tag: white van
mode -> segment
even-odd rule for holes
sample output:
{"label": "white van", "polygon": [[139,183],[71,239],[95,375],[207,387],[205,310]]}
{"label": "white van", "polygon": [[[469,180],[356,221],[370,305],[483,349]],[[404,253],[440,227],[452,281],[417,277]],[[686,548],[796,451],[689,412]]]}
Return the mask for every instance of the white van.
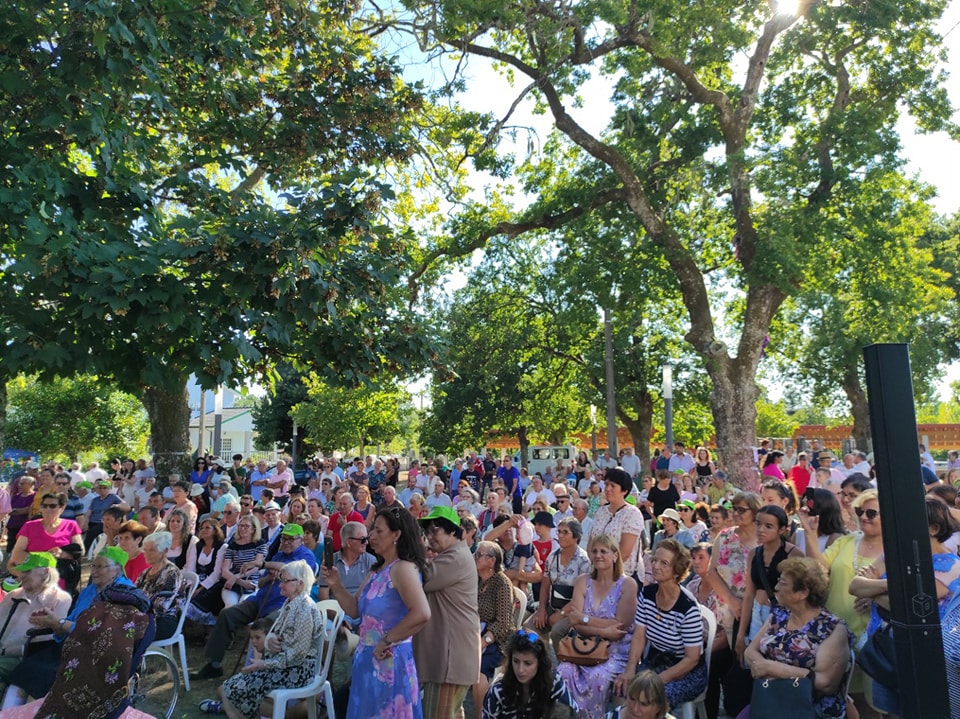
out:
{"label": "white van", "polygon": [[[578,452],[577,448],[571,445],[563,446],[530,446],[529,451],[529,461],[527,465],[527,469],[530,476],[538,472],[543,473],[548,466],[553,468],[560,459],[564,467],[568,467],[576,458]],[[519,452],[514,458],[514,464],[518,467],[522,466]]]}

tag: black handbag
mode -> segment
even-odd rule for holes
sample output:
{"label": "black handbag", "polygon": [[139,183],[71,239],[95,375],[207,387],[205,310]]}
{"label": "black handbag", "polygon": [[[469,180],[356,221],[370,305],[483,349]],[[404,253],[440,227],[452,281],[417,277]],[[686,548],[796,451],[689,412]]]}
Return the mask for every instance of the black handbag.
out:
{"label": "black handbag", "polygon": [[815,719],[817,715],[813,699],[813,683],[808,677],[790,679],[754,678],[750,709],[750,719],[769,719],[774,716],[778,719]]}
{"label": "black handbag", "polygon": [[888,625],[877,629],[871,634],[856,656],[856,662],[864,672],[887,689],[894,690],[898,688],[898,678],[892,625]]}

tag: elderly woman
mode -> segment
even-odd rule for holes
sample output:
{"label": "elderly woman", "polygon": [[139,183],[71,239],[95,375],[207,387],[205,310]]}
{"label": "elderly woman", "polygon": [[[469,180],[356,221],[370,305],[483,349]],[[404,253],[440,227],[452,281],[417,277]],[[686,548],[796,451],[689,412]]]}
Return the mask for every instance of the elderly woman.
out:
{"label": "elderly woman", "polygon": [[414,519],[419,519],[427,515],[428,512],[425,506],[425,499],[423,495],[414,493],[409,497],[409,511]]}
{"label": "elderly woman", "polygon": [[0,604],[0,614],[3,632],[0,638],[0,683],[6,684],[10,673],[21,661],[26,643],[30,640],[30,648],[34,649],[48,638],[44,637],[28,640],[27,633],[31,626],[31,614],[43,613],[52,615],[59,619],[66,616],[71,604],[71,595],[58,587],[58,574],[54,557],[46,552],[29,553],[24,561],[15,567],[21,580],[21,586],[7,593]]}
{"label": "elderly woman", "polygon": [[651,559],[651,567],[654,583],[644,587],[639,598],[635,619],[636,623],[626,668],[615,684],[615,693],[623,696],[637,671],[647,669],[657,672],[664,683],[668,703],[674,706],[693,700],[706,688],[708,679],[703,647],[704,635],[699,606],[690,593],[682,590],[680,584],[686,577],[691,565],[691,557],[687,548],[674,539],[665,539],[660,542]]}
{"label": "elderly woman", "polygon": [[61,657],[64,639],[78,626],[78,617],[93,604],[102,590],[116,583],[131,589],[133,585],[123,576],[123,568],[127,561],[127,556],[119,547],[107,547],[93,559],[90,568],[90,583],[81,591],[73,608],[64,619],[52,612],[31,613],[30,622],[36,628],[54,631],[53,641],[47,643],[24,659],[9,675],[9,684],[2,708],[6,709],[23,703],[28,695],[35,698],[43,697],[49,692],[56,676]]}
{"label": "elderly woman", "polygon": [[549,630],[548,650],[555,660],[557,646],[561,638],[566,635],[570,627],[570,621],[564,616],[563,611],[572,598],[577,579],[591,571],[590,559],[585,550],[579,546],[582,535],[582,528],[580,522],[571,516],[560,520],[557,530],[557,542],[559,546],[547,558],[543,567],[543,575],[540,588],[540,599],[537,610],[526,625],[541,630]]}
{"label": "elderly woman", "polygon": [[222,702],[222,710],[231,719],[251,719],[272,713],[271,701],[264,701],[269,692],[276,689],[301,687],[310,682],[317,673],[317,645],[324,628],[325,618],[310,597],[310,591],[314,581],[314,572],[304,560],[297,560],[284,565],[277,580],[285,600],[273,625],[265,640],[265,652],[262,659],[255,659],[221,685],[219,692]]}
{"label": "elderly woman", "polygon": [[136,586],[149,597],[154,609],[156,625],[156,640],[170,638],[176,630],[180,612],[186,601],[186,584],[179,568],[166,557],[172,538],[170,532],[157,532],[146,537],[143,542],[143,550],[149,566],[137,579]]}
{"label": "elderly woman", "polygon": [[80,526],[73,519],[62,519],[62,514],[67,502],[66,494],[50,493],[43,494],[40,505],[41,518],[25,522],[16,535],[16,540],[8,562],[8,569],[25,562],[30,552],[47,552],[58,559],[61,555],[77,558],[83,554],[83,544]]}
{"label": "elderly woman", "polygon": [[359,631],[360,643],[354,655],[351,692],[347,713],[347,719],[364,719],[375,716],[388,716],[404,719],[423,717],[420,691],[411,638],[425,626],[431,617],[430,608],[419,579],[426,570],[421,531],[408,512],[397,508],[379,510],[369,536],[369,545],[378,558],[357,594],[352,596],[345,588],[338,570],[323,567],[323,577],[347,615],[361,619]]}
{"label": "elderly woman", "polygon": [[581,719],[598,719],[603,716],[614,678],[623,672],[627,665],[633,632],[634,616],[637,606],[637,583],[624,573],[624,564],[618,543],[612,538],[602,534],[591,537],[589,550],[592,566],[590,574],[579,577],[576,581],[572,599],[562,612],[579,635],[600,637],[610,642],[608,660],[595,666],[581,666],[565,662],[560,663],[558,670],[579,707]]}
{"label": "elderly woman", "polygon": [[673,508],[667,508],[657,519],[662,528],[655,533],[652,542],[651,550],[655,551],[660,542],[666,539],[676,538],[679,532],[682,524],[682,520],[679,511]]}
{"label": "elderly woman", "polygon": [[504,571],[502,548],[494,542],[481,541],[474,555],[478,585],[478,607],[480,626],[480,640],[481,660],[479,681],[473,686],[473,697],[478,719],[481,715],[483,699],[496,670],[502,662],[504,651],[515,629],[513,605],[513,586]]}
{"label": "elderly woman", "polygon": [[430,610],[430,620],[414,638],[413,647],[417,670],[423,691],[423,716],[441,719],[454,719],[458,714],[469,689],[475,682],[480,670],[480,657],[477,643],[480,627],[477,606],[477,580],[469,548],[463,540],[461,520],[449,507],[435,507],[427,516],[419,520],[433,556],[423,577],[423,588]]}
{"label": "elderly woman", "polygon": [[[818,717],[846,717],[846,692],[845,679],[849,670],[853,637],[843,620],[823,609],[827,599],[828,584],[825,572],[815,559],[795,557],[784,560],[779,566],[780,578],[775,589],[777,602],[761,630],[746,649],[745,660],[754,678],[788,679],[809,678],[813,684],[815,709]],[[740,714],[741,719],[750,717],[749,708]]]}

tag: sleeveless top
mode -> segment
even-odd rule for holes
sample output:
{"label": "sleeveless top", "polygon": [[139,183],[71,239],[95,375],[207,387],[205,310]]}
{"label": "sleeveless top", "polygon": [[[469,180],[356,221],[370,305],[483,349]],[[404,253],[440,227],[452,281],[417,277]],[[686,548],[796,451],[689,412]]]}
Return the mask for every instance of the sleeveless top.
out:
{"label": "sleeveless top", "polygon": [[713,475],[712,471],[709,463],[704,465],[697,463],[695,466],[697,476],[702,477],[708,477]]}
{"label": "sleeveless top", "polygon": [[[774,605],[776,601],[770,590],[774,588],[780,577],[779,564],[788,557],[785,540],[781,538],[781,543],[768,566],[763,565],[763,546],[757,546],[750,567],[750,576],[756,590],[762,589],[767,593],[769,602]],[[765,584],[763,575],[767,576]]]}

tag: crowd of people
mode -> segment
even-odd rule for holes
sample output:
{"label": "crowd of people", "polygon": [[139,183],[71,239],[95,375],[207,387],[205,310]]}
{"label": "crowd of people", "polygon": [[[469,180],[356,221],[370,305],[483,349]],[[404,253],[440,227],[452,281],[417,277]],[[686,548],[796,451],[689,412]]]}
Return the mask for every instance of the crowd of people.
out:
{"label": "crowd of people", "polygon": [[[736,489],[704,446],[689,454],[680,442],[660,449],[645,468],[633,452],[591,459],[582,451],[575,461],[530,474],[510,459],[471,453],[449,465],[443,457],[413,464],[404,478],[396,459],[358,458],[344,464],[327,457],[309,462],[303,486],[286,464],[199,457],[188,478],[171,476],[162,490],[147,462],[118,462],[111,474],[97,468],[30,467],[6,489],[8,569],[21,583],[0,604],[4,709],[50,693],[77,617],[117,584],[126,588],[124,606],[144,604],[152,637],[170,637],[182,612],[209,631],[204,663],[192,677],[224,679],[217,696],[200,702],[203,711],[235,718],[268,714],[271,689],[302,686],[315,675],[324,620],[315,600],[335,598],[348,616],[336,641],[336,657],[351,667],[348,684],[337,688],[338,716],[456,717],[470,696],[478,717],[618,716],[663,717],[685,703],[703,699],[708,716],[749,717],[754,679],[809,679],[819,717],[870,716],[900,711],[896,690],[862,673],[852,659],[868,636],[889,623],[879,505],[868,459],[852,452],[839,461],[819,448],[794,455],[760,446],[755,493]],[[923,474],[939,605],[944,612],[960,585],[957,494],[953,467],[942,476]],[[223,661],[230,643],[249,626],[253,648],[240,671],[227,672]],[[948,665],[950,700],[960,715],[960,667]],[[79,591],[80,560],[90,556],[91,585]],[[714,643],[706,647],[705,612],[717,621]],[[25,638],[30,625],[53,631],[52,639]],[[21,594],[43,611],[17,611]],[[576,652],[588,645],[589,662]]]}

